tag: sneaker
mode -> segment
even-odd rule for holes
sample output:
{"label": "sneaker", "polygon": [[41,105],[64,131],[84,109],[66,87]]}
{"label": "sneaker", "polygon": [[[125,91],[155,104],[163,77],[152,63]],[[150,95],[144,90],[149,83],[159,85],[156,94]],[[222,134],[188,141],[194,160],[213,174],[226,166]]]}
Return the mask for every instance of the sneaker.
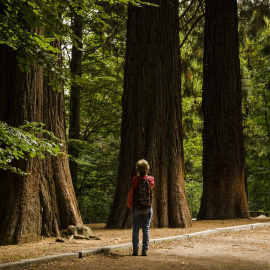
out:
{"label": "sneaker", "polygon": [[133,249],[132,257],[133,256],[138,256],[138,249]]}
{"label": "sneaker", "polygon": [[147,250],[143,249],[142,252],[142,256],[147,256]]}

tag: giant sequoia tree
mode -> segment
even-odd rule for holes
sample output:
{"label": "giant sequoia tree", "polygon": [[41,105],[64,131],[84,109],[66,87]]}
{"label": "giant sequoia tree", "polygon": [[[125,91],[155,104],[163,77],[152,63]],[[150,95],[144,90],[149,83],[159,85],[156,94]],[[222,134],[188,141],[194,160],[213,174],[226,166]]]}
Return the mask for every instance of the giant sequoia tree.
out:
{"label": "giant sequoia tree", "polygon": [[[0,244],[14,244],[27,242],[40,239],[41,236],[46,236],[59,235],[60,230],[65,228],[70,225],[82,224],[81,216],[78,209],[70,175],[68,157],[54,157],[45,154],[45,158],[29,158],[28,160],[18,161],[16,166],[30,175],[22,176],[6,171],[0,171],[0,218],[1,222],[0,231]],[[61,139],[65,140],[65,110],[63,89],[57,89],[63,91],[53,91],[48,77],[44,76],[44,69],[33,61],[28,66],[27,71],[23,71],[19,68],[18,61],[19,56],[22,60],[24,56],[23,50],[15,50],[6,45],[0,45],[0,96],[1,100],[0,113],[0,119],[12,126],[18,126],[24,123],[25,120],[44,123],[47,130],[51,131]],[[43,34],[41,31],[26,29],[33,34]],[[60,42],[54,42],[54,46],[60,48]],[[58,54],[58,66],[61,66],[61,58]]]}
{"label": "giant sequoia tree", "polygon": [[205,26],[204,49],[203,95],[203,99],[202,103],[203,107],[204,122],[203,139],[203,194],[198,219],[216,219],[245,218],[249,216],[249,212],[246,197],[244,179],[244,152],[241,105],[241,84],[239,54],[237,6],[237,0],[230,1],[216,0],[205,0]]}
{"label": "giant sequoia tree", "polygon": [[186,198],[184,183],[184,175],[182,133],[180,61],[179,56],[179,29],[178,0],[168,1],[156,0],[152,2],[160,7],[148,6],[137,7],[129,4],[128,13],[127,42],[124,85],[123,106],[123,113],[121,135],[120,160],[116,191],[113,206],[107,223],[107,227],[118,228],[130,227],[129,211],[126,205],[126,198],[131,185],[131,181],[134,174],[134,163],[141,158],[147,159],[151,165],[150,174],[155,177],[153,226],[162,227],[186,227],[191,226],[191,218]]}

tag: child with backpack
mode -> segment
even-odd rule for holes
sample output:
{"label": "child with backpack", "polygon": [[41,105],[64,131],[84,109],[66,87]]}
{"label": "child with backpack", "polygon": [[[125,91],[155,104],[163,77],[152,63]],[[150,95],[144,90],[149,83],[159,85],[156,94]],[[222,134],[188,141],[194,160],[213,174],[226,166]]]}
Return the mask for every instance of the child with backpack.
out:
{"label": "child with backpack", "polygon": [[149,234],[150,224],[153,212],[152,205],[152,189],[154,186],[154,177],[146,175],[149,171],[149,165],[146,160],[142,159],[137,162],[137,167],[138,175],[133,177],[132,183],[133,193],[132,221],[133,227],[132,237],[133,251],[132,256],[138,256],[139,242],[139,235],[140,225],[142,224],[143,239],[142,256],[147,256],[148,247],[149,239]]}

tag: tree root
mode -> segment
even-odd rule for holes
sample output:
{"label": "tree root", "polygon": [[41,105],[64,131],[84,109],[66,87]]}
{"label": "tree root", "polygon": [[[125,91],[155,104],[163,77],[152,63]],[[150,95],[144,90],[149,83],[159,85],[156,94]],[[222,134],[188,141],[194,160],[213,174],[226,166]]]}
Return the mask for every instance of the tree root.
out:
{"label": "tree root", "polygon": [[97,240],[101,240],[101,239],[95,236],[94,236],[92,231],[89,227],[79,224],[75,225],[77,226],[71,225],[66,228],[66,230],[62,231],[61,236],[63,238],[57,238],[56,242],[66,242],[66,239],[68,239],[68,241],[75,239],[92,240],[90,239]]}

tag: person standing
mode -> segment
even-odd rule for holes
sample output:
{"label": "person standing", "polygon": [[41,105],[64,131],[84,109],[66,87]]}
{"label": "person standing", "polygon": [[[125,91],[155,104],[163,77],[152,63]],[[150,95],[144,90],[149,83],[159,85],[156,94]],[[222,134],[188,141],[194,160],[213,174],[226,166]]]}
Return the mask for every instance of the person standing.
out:
{"label": "person standing", "polygon": [[153,214],[152,195],[152,190],[154,186],[154,176],[148,176],[147,174],[150,168],[148,162],[142,159],[137,162],[136,168],[138,173],[137,176],[134,176],[132,181],[133,195],[132,220],[133,229],[132,233],[132,237],[133,251],[132,256],[138,256],[139,244],[139,235],[140,225],[142,224],[143,239],[142,246],[142,256],[147,256],[149,240],[149,234],[151,219]]}

